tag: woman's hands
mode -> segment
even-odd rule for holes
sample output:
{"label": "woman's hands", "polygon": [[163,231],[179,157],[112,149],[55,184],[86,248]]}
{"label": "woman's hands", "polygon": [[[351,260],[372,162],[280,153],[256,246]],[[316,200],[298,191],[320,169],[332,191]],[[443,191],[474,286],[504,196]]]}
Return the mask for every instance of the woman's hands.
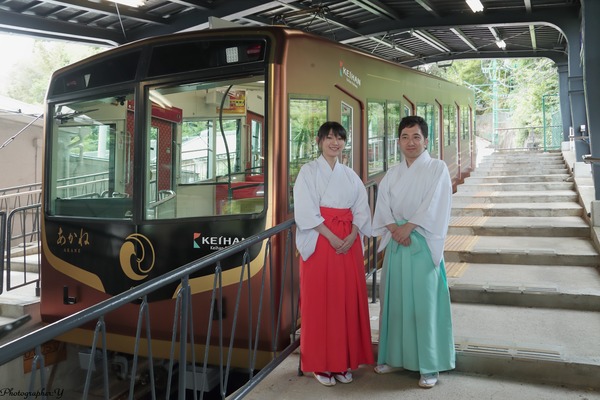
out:
{"label": "woman's hands", "polygon": [[355,225],[353,225],[353,229],[351,233],[345,238],[342,241],[342,243],[340,247],[336,248],[336,252],[339,254],[344,254],[348,252],[356,239],[357,235],[357,229]]}
{"label": "woman's hands", "polygon": [[348,252],[352,246],[358,235],[358,228],[354,225],[352,225],[352,230],[350,234],[343,239],[340,238],[332,232],[323,224],[321,224],[315,229],[328,240],[331,246],[335,249],[337,254],[344,254]]}

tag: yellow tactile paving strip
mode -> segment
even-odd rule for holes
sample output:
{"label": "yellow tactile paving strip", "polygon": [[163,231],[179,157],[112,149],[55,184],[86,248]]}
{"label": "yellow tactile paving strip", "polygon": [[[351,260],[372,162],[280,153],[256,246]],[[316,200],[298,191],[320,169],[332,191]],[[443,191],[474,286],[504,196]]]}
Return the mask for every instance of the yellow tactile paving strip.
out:
{"label": "yellow tactile paving strip", "polygon": [[462,276],[468,267],[468,264],[464,262],[448,262],[450,263],[445,263],[446,275],[447,277],[452,278],[458,278]]}
{"label": "yellow tactile paving strip", "polygon": [[471,251],[479,239],[479,236],[457,235],[447,235],[444,248],[445,251]]}
{"label": "yellow tactile paving strip", "polygon": [[470,216],[457,216],[451,218],[450,222],[450,226],[459,227],[482,226],[487,222],[490,217]]}

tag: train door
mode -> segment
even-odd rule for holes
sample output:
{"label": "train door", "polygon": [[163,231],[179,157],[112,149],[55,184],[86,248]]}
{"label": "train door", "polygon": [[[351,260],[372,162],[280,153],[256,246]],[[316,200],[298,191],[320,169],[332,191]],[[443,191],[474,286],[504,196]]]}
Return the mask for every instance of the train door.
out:
{"label": "train door", "polygon": [[346,130],[347,134],[347,138],[344,149],[342,153],[342,158],[341,162],[356,171],[358,175],[362,177],[366,176],[364,157],[366,156],[362,150],[366,148],[364,141],[365,135],[363,131],[365,118],[364,111],[364,103],[359,99],[348,92],[339,88],[342,92],[342,99],[340,103],[340,115],[339,120],[341,124]]}
{"label": "train door", "polygon": [[406,103],[403,107],[404,113],[403,117],[404,116],[406,116],[415,115],[416,109],[415,103],[412,101],[405,95],[404,94],[404,99],[408,102],[408,106]]}
{"label": "train door", "polygon": [[173,190],[173,149],[175,126],[170,121],[153,117],[151,120],[151,125],[149,133],[149,140],[150,140],[148,160],[150,164],[150,170],[152,175],[149,181],[150,187],[148,192],[153,201],[157,201],[164,195],[160,194]]}

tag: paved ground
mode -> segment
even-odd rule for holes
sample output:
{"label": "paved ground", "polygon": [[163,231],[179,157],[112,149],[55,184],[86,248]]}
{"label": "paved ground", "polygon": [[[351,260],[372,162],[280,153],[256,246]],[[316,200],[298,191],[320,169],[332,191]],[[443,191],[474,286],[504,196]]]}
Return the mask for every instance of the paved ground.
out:
{"label": "paved ground", "polygon": [[411,372],[400,372],[384,375],[375,374],[370,366],[363,366],[354,373],[354,382],[347,384],[337,384],[332,387],[326,387],[318,383],[313,377],[308,375],[297,376],[298,354],[292,354],[245,398],[252,400],[294,400],[317,399],[340,399],[351,400],[355,399],[402,400],[549,400],[600,400],[600,393],[589,389],[573,389],[512,381],[492,376],[484,376],[453,372],[441,373],[439,383],[432,389],[423,389],[418,386],[418,374]]}

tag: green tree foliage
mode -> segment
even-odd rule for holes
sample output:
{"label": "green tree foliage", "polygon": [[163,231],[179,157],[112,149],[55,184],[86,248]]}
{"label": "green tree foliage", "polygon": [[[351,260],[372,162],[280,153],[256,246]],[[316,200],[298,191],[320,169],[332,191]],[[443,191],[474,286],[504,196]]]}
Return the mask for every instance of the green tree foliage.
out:
{"label": "green tree foliage", "polygon": [[43,104],[51,75],[56,70],[70,64],[97,53],[104,50],[103,48],[60,41],[48,41],[36,40],[31,57],[21,60],[14,65],[11,71],[11,79],[10,84],[4,90],[6,96],[31,104]]}
{"label": "green tree foliage", "polygon": [[475,91],[476,99],[476,114],[480,116],[497,112],[505,112],[510,118],[508,125],[512,128],[516,128],[520,134],[519,142],[523,143],[531,130],[541,136],[541,127],[545,125],[543,119],[545,110],[548,125],[550,116],[554,112],[558,112],[559,99],[557,95],[559,90],[559,85],[557,68],[554,62],[545,58],[525,58],[521,59],[467,60],[454,61],[450,66],[444,67],[430,64],[419,68],[424,71],[462,85],[470,87]]}

